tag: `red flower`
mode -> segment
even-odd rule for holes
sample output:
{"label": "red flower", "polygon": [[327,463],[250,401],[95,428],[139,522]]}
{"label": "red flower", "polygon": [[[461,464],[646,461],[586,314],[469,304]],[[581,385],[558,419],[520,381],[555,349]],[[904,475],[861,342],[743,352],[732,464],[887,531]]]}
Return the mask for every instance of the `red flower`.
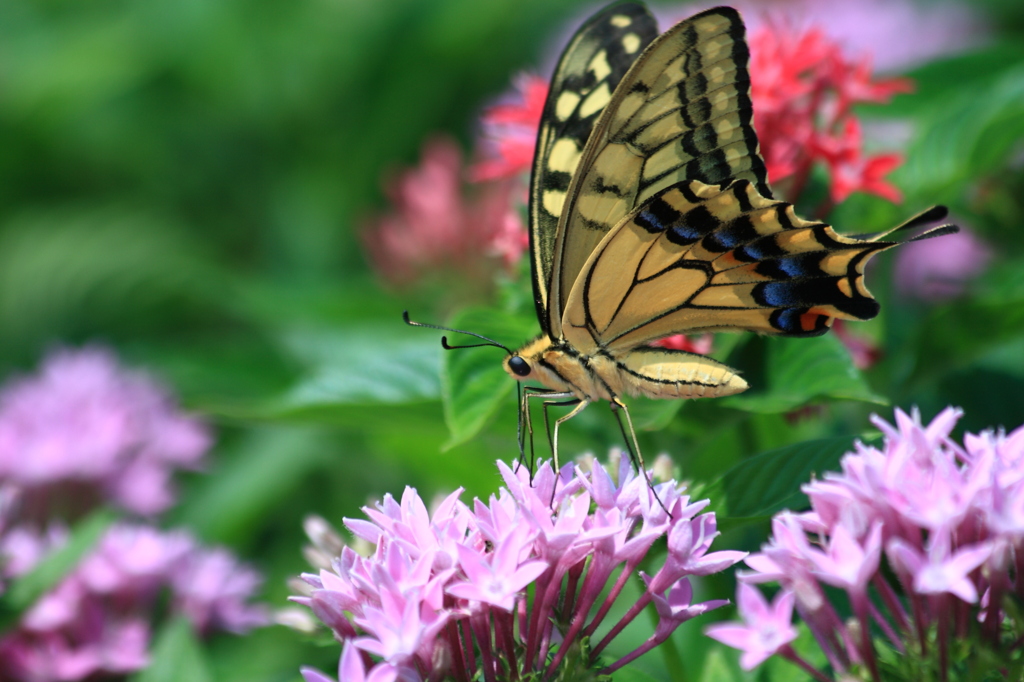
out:
{"label": "red flower", "polygon": [[[870,58],[851,59],[820,29],[795,30],[769,24],[752,32],[748,40],[750,47],[751,93],[755,115],[754,121],[770,179],[790,201],[796,202],[816,162],[827,165],[832,181],[830,192],[832,202],[842,202],[854,191],[866,191],[896,202],[902,198],[898,189],[883,178],[903,161],[901,156],[892,153],[863,157],[861,128],[851,109],[856,103],[885,103],[898,93],[912,91],[912,82],[898,78],[873,80]],[[548,85],[539,76],[524,74],[516,78],[515,93],[504,103],[488,108],[482,116],[484,159],[471,168],[471,180],[482,180],[515,177],[530,169]]]}
{"label": "red flower", "polygon": [[901,191],[893,185],[885,181],[883,176],[898,167],[903,161],[902,155],[895,153],[881,154],[866,158],[861,157],[862,136],[859,121],[851,116],[846,119],[843,131],[839,134],[834,136],[823,134],[816,139],[814,152],[828,165],[832,181],[831,194],[834,202],[838,203],[844,200],[852,193],[859,190],[875,194],[895,203],[902,201]]}
{"label": "red flower", "polygon": [[500,263],[509,268],[518,260],[528,243],[524,226],[513,201],[513,194],[519,190],[517,183],[505,181],[483,184],[468,201],[463,194],[463,159],[457,144],[446,138],[439,138],[425,143],[420,166],[403,171],[385,186],[386,192],[393,205],[393,210],[370,221],[362,233],[364,244],[377,271],[396,285],[408,284],[430,271],[442,269],[456,270],[473,279],[490,279],[495,266]]}
{"label": "red flower", "polygon": [[548,83],[537,75],[522,73],[515,80],[515,94],[505,103],[494,105],[485,110],[481,119],[483,131],[484,145],[483,159],[470,168],[471,181],[480,181],[515,177],[531,168],[538,130],[548,90]]}
{"label": "red flower", "polygon": [[842,319],[835,319],[832,328],[835,334],[850,353],[852,361],[857,368],[862,370],[873,366],[883,355],[882,349],[873,341],[862,336],[851,333],[847,322]]}
{"label": "red flower", "polygon": [[712,347],[713,335],[709,334],[702,334],[695,337],[690,337],[682,334],[678,334],[655,341],[652,345],[671,349],[680,350],[702,355],[710,354]]}
{"label": "red flower", "polygon": [[892,153],[863,158],[860,124],[850,109],[855,104],[865,102],[887,102],[894,94],[911,91],[913,85],[906,79],[871,80],[870,60],[851,60],[818,29],[806,30],[794,37],[789,31],[769,23],[750,35],[752,95],[755,124],[771,181],[783,187],[789,201],[797,201],[815,163],[822,162],[828,166],[832,182],[830,193],[833,202],[842,202],[854,191],[866,191],[898,203],[901,197],[897,188],[884,180],[884,176],[902,162],[902,157]]}

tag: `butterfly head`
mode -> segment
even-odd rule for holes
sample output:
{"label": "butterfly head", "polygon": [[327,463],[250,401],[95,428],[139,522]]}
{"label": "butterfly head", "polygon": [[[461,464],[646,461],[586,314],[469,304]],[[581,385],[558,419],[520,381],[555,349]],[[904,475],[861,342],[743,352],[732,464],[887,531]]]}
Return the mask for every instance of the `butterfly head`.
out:
{"label": "butterfly head", "polygon": [[535,380],[547,385],[550,383],[547,377],[549,372],[542,366],[543,361],[554,359],[550,356],[554,345],[547,335],[541,335],[506,357],[503,363],[503,367],[508,374],[517,381]]}
{"label": "butterfly head", "polygon": [[508,372],[517,378],[527,378],[532,372],[532,368],[529,362],[519,355],[514,354],[505,359],[504,366]]}

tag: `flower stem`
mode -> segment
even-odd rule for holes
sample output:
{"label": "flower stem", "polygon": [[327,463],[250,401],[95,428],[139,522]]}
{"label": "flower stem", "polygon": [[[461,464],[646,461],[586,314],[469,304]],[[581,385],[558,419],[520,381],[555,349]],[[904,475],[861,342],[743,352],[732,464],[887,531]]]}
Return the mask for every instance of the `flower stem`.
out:
{"label": "flower stem", "polygon": [[514,617],[513,613],[503,614],[495,613],[496,645],[504,650],[504,656],[508,663],[509,674],[509,678],[514,682],[519,679],[519,668],[515,654],[515,647],[513,637]]}
{"label": "flower stem", "polygon": [[[603,602],[597,614],[584,631],[584,635],[591,636],[607,614],[608,611],[620,594],[626,583],[638,564],[638,560],[630,560],[624,568],[615,583],[607,598]],[[651,597],[646,594],[641,599],[645,598],[649,601]]]}
{"label": "flower stem", "polygon": [[948,673],[949,663],[949,631],[950,619],[944,616],[947,609],[947,605],[948,599],[946,595],[939,595],[933,599],[938,629],[938,645],[940,669],[940,678],[941,682],[948,682],[949,677]]}
{"label": "flower stem", "polygon": [[463,649],[467,658],[467,670],[472,671],[476,669],[476,662],[475,649],[473,642],[472,630],[468,621],[465,619],[460,622],[460,628],[462,632],[462,639],[466,645]]}
{"label": "flower stem", "polygon": [[461,640],[459,636],[458,627],[454,621],[450,621],[445,628],[446,635],[449,642],[449,647],[452,657],[452,671],[456,682],[469,682],[470,677],[463,652],[463,648]]}
{"label": "flower stem", "polygon": [[611,629],[607,635],[592,649],[592,657],[596,658],[600,653],[629,623],[633,621],[636,617],[652,600],[650,592],[645,592],[641,597]]}
{"label": "flower stem", "polygon": [[664,638],[659,638],[651,637],[642,645],[625,656],[624,656],[609,666],[600,671],[600,675],[609,675],[657,646],[664,641]]}
{"label": "flower stem", "polygon": [[823,673],[814,667],[796,653],[791,646],[787,645],[780,649],[778,653],[784,658],[795,664],[807,673],[820,682],[832,682],[832,680]]}
{"label": "flower stem", "polygon": [[875,682],[880,682],[881,678],[879,672],[870,633],[871,620],[869,614],[869,602],[866,592],[854,596],[852,600],[857,619],[860,625],[859,646],[862,656]]}
{"label": "flower stem", "polygon": [[486,682],[497,682],[496,674],[497,666],[491,647],[490,636],[489,618],[485,615],[481,617],[471,616],[473,630],[476,632],[477,639],[477,643],[480,649],[481,659],[481,664]]}

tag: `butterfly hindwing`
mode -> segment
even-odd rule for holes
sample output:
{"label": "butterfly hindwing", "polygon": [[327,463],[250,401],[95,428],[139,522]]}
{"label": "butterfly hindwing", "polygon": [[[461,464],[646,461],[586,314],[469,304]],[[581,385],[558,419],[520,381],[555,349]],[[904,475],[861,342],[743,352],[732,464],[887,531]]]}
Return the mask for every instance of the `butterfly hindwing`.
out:
{"label": "butterfly hindwing", "polygon": [[566,340],[583,353],[606,349],[616,356],[670,334],[718,330],[745,330],[786,336],[811,336],[826,332],[833,318],[868,319],[877,315],[878,305],[863,284],[864,266],[872,255],[896,243],[839,236],[830,226],[797,218],[790,204],[765,198],[749,180],[736,180],[727,185],[711,185],[696,181],[679,183],[653,196],[617,225],[591,254],[569,298],[562,327]]}
{"label": "butterfly hindwing", "polygon": [[595,123],[621,80],[633,62],[658,34],[657,23],[642,4],[622,3],[605,9],[593,17],[579,29],[565,50],[555,71],[541,121],[531,183],[530,209],[531,227],[530,233],[534,292],[539,317],[543,330],[548,331],[548,298],[558,222],[571,180]]}
{"label": "butterfly hindwing", "polygon": [[714,8],[683,21],[655,40],[626,74],[598,121],[579,162],[564,205],[555,248],[555,265],[549,304],[550,331],[561,332],[561,314],[588,257],[605,235],[638,205],[683,180],[697,180],[709,184],[746,178],[763,196],[770,197],[765,168],[751,122],[750,82],[747,64],[749,57],[740,16],[730,8]]}

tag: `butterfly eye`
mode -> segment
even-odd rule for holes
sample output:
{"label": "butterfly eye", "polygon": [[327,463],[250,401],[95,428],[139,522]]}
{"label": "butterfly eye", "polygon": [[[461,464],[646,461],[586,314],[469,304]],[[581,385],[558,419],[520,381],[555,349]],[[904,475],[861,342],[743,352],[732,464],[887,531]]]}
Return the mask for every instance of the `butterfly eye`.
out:
{"label": "butterfly eye", "polygon": [[509,359],[508,364],[512,372],[518,376],[524,377],[530,374],[531,370],[529,363],[520,356],[514,356]]}

